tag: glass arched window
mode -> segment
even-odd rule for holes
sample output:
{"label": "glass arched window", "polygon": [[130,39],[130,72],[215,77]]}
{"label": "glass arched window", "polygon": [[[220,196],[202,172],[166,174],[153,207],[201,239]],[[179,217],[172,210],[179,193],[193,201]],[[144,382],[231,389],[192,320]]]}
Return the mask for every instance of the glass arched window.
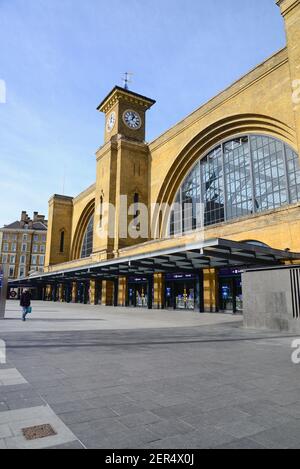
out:
{"label": "glass arched window", "polygon": [[233,139],[219,145],[198,161],[181,186],[176,197],[174,207],[171,213],[170,226],[170,235],[183,233],[203,226],[207,226],[269,210],[300,201],[300,167],[298,155],[285,143],[270,137],[259,135],[248,135]]}
{"label": "glass arched window", "polygon": [[87,226],[83,241],[81,252],[81,258],[85,258],[89,257],[92,253],[93,247],[93,236],[94,218],[94,214],[90,219]]}

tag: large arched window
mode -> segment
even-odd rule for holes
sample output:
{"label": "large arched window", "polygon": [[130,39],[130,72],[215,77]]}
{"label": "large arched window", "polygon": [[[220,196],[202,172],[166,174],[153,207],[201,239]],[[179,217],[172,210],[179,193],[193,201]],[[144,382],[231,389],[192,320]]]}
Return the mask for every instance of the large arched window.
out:
{"label": "large arched window", "polygon": [[198,228],[215,224],[260,212],[273,209],[300,201],[300,168],[298,155],[285,143],[270,137],[259,135],[248,135],[233,139],[219,145],[198,161],[184,181],[177,194],[170,221],[170,234],[180,234]]}
{"label": "large arched window", "polygon": [[81,252],[81,258],[85,258],[89,257],[92,253],[93,249],[93,234],[94,220],[94,216],[93,214],[88,223],[85,234],[84,234]]}

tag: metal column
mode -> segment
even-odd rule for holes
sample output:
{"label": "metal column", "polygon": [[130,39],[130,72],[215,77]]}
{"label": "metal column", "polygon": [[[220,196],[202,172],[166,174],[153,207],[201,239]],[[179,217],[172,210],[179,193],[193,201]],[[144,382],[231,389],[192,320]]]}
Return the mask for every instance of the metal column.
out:
{"label": "metal column", "polygon": [[148,277],[147,287],[148,305],[148,309],[152,309],[153,303],[153,297],[152,299],[153,293],[153,277],[152,275]]}
{"label": "metal column", "polygon": [[5,311],[7,295],[8,281],[8,270],[6,265],[3,265],[2,270],[0,273],[0,320],[6,319],[5,318]]}

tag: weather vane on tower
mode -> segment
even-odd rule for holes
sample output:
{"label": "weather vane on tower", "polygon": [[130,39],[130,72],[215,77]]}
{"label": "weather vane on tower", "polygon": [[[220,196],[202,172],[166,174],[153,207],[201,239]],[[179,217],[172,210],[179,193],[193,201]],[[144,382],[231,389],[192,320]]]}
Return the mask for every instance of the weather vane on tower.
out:
{"label": "weather vane on tower", "polygon": [[133,73],[129,72],[125,72],[122,78],[122,79],[124,83],[124,88],[125,90],[129,90],[129,83],[133,82],[132,81],[132,79]]}

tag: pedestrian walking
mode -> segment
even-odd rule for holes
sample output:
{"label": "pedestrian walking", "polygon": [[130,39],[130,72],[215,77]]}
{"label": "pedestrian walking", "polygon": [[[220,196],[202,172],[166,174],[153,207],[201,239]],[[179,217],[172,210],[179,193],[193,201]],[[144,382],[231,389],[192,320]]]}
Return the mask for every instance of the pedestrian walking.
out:
{"label": "pedestrian walking", "polygon": [[20,305],[22,308],[22,321],[26,322],[26,318],[27,314],[31,313],[31,297],[30,293],[28,289],[26,289],[21,293]]}

